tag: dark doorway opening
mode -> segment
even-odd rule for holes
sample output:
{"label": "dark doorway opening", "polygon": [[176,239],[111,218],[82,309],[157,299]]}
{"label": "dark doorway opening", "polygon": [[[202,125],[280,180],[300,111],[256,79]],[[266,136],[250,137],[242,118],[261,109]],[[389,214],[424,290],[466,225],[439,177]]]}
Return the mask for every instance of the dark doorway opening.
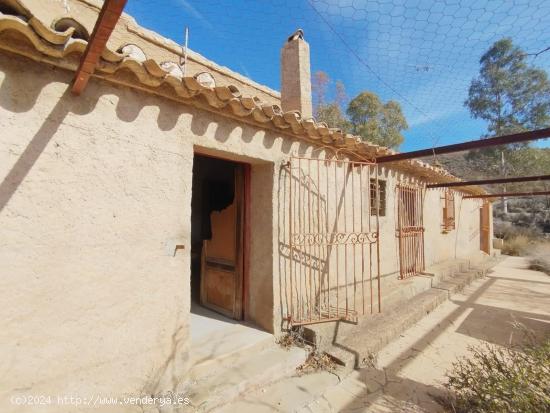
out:
{"label": "dark doorway opening", "polygon": [[244,168],[242,164],[221,159],[195,154],[194,159],[192,193],[191,235],[191,294],[192,306],[200,305],[239,321],[243,318],[243,292],[244,288],[243,253],[244,191]]}

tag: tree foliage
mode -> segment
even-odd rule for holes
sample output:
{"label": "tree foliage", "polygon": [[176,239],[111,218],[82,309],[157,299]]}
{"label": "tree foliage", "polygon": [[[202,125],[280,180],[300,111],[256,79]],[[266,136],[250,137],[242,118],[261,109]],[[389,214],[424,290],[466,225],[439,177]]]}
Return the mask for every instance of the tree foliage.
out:
{"label": "tree foliage", "polygon": [[354,133],[360,136],[364,139],[380,145],[396,148],[402,143],[404,139],[401,132],[409,127],[401,110],[400,104],[392,100],[386,103],[382,103],[378,96],[372,92],[365,91],[361,93],[350,102],[347,109],[347,113],[350,119]]}
{"label": "tree foliage", "polygon": [[340,129],[344,132],[350,132],[352,128],[350,123],[345,117],[341,110],[340,106],[336,103],[332,103],[324,104],[317,107],[315,112],[315,116],[317,120],[324,122],[331,127]]}
{"label": "tree foliage", "polygon": [[[479,76],[471,81],[468,98],[465,102],[473,117],[487,121],[488,137],[548,127],[550,123],[550,82],[545,71],[528,64],[526,53],[514,44],[510,38],[504,38],[494,43],[480,58],[480,69]],[[530,148],[524,143],[497,148],[488,148],[470,152],[466,159],[479,171],[483,171],[487,175],[503,174],[510,175],[526,175],[550,169],[546,152]],[[501,163],[502,155],[505,160],[505,170],[502,170]]]}
{"label": "tree foliage", "polygon": [[339,128],[346,132],[354,133],[367,141],[396,149],[404,140],[402,131],[407,129],[408,125],[398,102],[390,101],[383,103],[375,93],[367,91],[362,92],[349,102],[344,115],[343,108],[347,100],[344,86],[339,80],[335,84],[335,92],[333,101],[327,101],[328,87],[331,81],[327,74],[323,72],[315,72],[312,85],[316,120],[327,123],[331,127]]}
{"label": "tree foliage", "polygon": [[328,103],[326,98],[330,79],[326,72],[319,71],[313,74],[312,86],[314,109],[314,116],[318,121],[326,123],[329,127],[338,128],[345,132],[351,132],[351,125],[344,115],[341,109],[345,102],[346,96],[344,85],[338,80],[335,86],[336,90],[334,99]]}
{"label": "tree foliage", "polygon": [[494,136],[546,127],[550,124],[550,83],[545,71],[529,65],[526,61],[527,55],[508,38],[504,38],[494,43],[480,59],[480,69],[479,76],[472,80],[469,90],[469,95],[465,103],[473,117],[482,119],[488,122],[489,135]]}

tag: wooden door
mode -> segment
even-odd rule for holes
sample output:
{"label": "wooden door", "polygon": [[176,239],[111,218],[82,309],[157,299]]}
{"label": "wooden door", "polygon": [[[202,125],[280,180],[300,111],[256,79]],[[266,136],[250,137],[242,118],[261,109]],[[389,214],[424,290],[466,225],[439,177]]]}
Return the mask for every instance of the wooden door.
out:
{"label": "wooden door", "polygon": [[212,239],[203,241],[201,275],[201,304],[215,311],[236,319],[242,319],[243,279],[242,241],[243,203],[243,172],[241,166],[235,166],[235,196],[231,205],[219,212],[215,211],[211,213]]}
{"label": "wooden door", "polygon": [[480,210],[480,247],[481,251],[486,252],[484,253],[490,254],[490,244],[491,240],[490,231],[490,205],[488,202],[484,202],[484,203]]}

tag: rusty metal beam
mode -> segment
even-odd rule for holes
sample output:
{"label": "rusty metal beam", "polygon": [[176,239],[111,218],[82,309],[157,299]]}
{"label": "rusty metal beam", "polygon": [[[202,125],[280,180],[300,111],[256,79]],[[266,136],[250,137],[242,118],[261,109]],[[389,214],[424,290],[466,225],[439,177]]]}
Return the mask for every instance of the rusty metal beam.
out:
{"label": "rusty metal beam", "polygon": [[510,197],[518,197],[539,196],[550,195],[550,191],[541,191],[539,192],[510,192],[493,194],[475,195],[465,196],[464,199],[483,198],[487,198]]}
{"label": "rusty metal beam", "polygon": [[516,143],[531,141],[550,137],[550,128],[543,129],[496,137],[476,140],[460,143],[426,149],[377,157],[375,162],[382,163],[400,161],[430,156],[440,154],[444,154],[464,151],[474,149]]}
{"label": "rusty metal beam", "polygon": [[109,38],[128,0],[105,0],[96,22],[87,46],[85,52],[82,57],[73,82],[72,92],[78,96],[85,88],[92,74],[93,74]]}
{"label": "rusty metal beam", "polygon": [[489,179],[470,181],[453,182],[430,184],[426,185],[427,188],[437,188],[456,187],[471,186],[491,184],[510,183],[540,181],[550,180],[550,175],[543,175],[539,176],[517,177],[500,178],[494,179]]}

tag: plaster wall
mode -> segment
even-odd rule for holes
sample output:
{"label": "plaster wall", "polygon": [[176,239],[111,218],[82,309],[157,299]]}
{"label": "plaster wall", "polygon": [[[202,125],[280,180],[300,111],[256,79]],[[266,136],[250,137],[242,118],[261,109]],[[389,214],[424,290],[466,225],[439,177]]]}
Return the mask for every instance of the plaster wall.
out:
{"label": "plaster wall", "polygon": [[[317,315],[311,309],[318,309],[318,303],[322,302],[326,306],[355,311],[359,315],[377,311],[378,305],[377,266],[379,257],[381,284],[381,296],[383,304],[387,297],[406,297],[399,291],[409,289],[411,282],[400,279],[400,263],[399,240],[396,233],[398,216],[397,187],[399,183],[423,185],[415,179],[385,167],[378,167],[378,178],[386,184],[385,212],[378,217],[380,250],[378,254],[376,244],[354,240],[349,233],[358,232],[376,232],[377,219],[369,213],[369,181],[377,176],[375,166],[363,167],[363,173],[359,172],[357,166],[350,168],[345,164],[310,163],[296,160],[291,166],[280,169],[285,176],[281,181],[278,198],[280,204],[279,213],[279,274],[282,291],[281,313],[284,318],[289,313],[298,321]],[[423,189],[424,255],[426,271],[432,266],[447,260],[466,259],[476,261],[481,257],[480,244],[479,211],[482,201],[462,198],[464,194],[455,191],[455,229],[445,232],[442,227],[443,219],[443,190]],[[294,238],[291,257],[290,226],[293,232],[304,236]],[[319,233],[324,236],[321,241],[308,235]],[[363,214],[359,212],[363,204]],[[371,284],[371,273],[374,280]]]}
{"label": "plaster wall", "polygon": [[[213,155],[251,164],[251,226],[250,271],[247,319],[269,332],[279,333],[284,313],[285,278],[288,272],[288,174],[285,170],[290,154],[323,158],[326,153],[303,141],[235,121],[227,117],[92,79],[83,96],[75,97],[70,94],[71,73],[2,52],[0,64],[0,262],[8,264],[0,267],[0,316],[4,323],[0,332],[2,411],[18,411],[7,398],[14,394],[101,394],[115,396],[153,394],[175,389],[184,378],[189,365],[190,229],[193,152]],[[463,201],[456,214],[461,218],[454,233],[441,234],[441,207],[438,193],[428,191],[425,206],[427,264],[479,250],[479,214],[473,201]],[[381,272],[384,278],[397,279],[399,266],[395,226],[395,184],[406,178],[396,172],[383,169],[379,172],[387,181],[387,215],[380,219]],[[350,220],[348,215],[335,210],[328,213],[340,220]],[[174,253],[174,244],[184,246]]]}
{"label": "plaster wall", "polygon": [[[92,80],[82,97],[70,95],[71,73],[2,52],[0,56],[0,258],[1,319],[0,348],[2,368],[0,410],[7,412],[20,409],[8,401],[15,394],[98,394],[108,396],[157,394],[178,388],[189,366],[190,226],[193,152],[207,153],[252,163],[252,225],[263,230],[251,232],[251,274],[248,318],[262,328],[274,332],[273,217],[274,166],[291,150],[296,150],[301,144],[188,106]],[[58,405],[44,411],[58,411]],[[184,246],[174,252],[174,245]]]}

